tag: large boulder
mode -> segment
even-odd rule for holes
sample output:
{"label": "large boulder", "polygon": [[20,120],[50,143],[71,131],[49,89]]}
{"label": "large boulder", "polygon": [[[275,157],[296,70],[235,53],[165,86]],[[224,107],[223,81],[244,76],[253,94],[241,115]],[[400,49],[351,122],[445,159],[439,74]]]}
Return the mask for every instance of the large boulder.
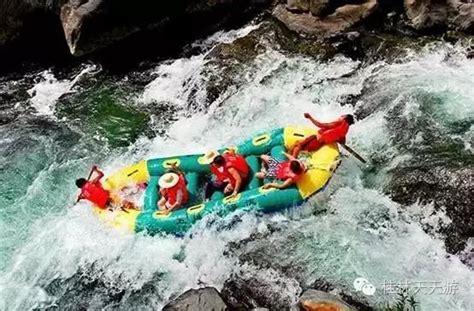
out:
{"label": "large boulder", "polygon": [[[90,52],[96,49],[97,45],[85,43],[81,43],[81,38],[84,37],[84,24],[88,19],[92,20],[97,16],[101,19],[101,6],[104,6],[104,0],[90,0],[86,1],[76,0],[71,0],[61,7],[60,16],[67,44],[68,44],[71,54],[77,56]],[[133,33],[133,29],[126,29],[114,36],[105,36],[100,44],[107,45],[114,41],[127,36]]]}
{"label": "large boulder", "polygon": [[137,2],[125,0],[3,0],[0,3],[0,58],[9,59],[8,68],[25,60],[44,61],[47,65],[74,61],[71,56],[81,56],[92,53],[105,63],[122,67],[136,64],[149,57],[170,57],[177,54],[188,43],[216,31],[240,26],[270,5],[271,0],[186,0],[166,1],[144,0]]}
{"label": "large boulder", "polygon": [[307,35],[319,37],[326,37],[341,32],[345,31],[369,17],[377,8],[377,0],[370,0],[362,4],[351,4],[342,6],[336,9],[335,13],[323,18],[316,17],[311,14],[297,14],[289,11],[282,5],[276,6],[272,14],[287,26],[290,30]]}
{"label": "large boulder", "polygon": [[240,15],[245,16],[245,13],[261,7],[268,1],[262,0],[224,0],[216,1],[196,0],[159,1],[149,0],[141,1],[139,4],[125,0],[69,0],[61,9],[61,19],[69,48],[72,54],[76,56],[87,54],[130,36],[135,33],[161,29],[165,32],[176,32],[178,37],[185,29],[187,34],[192,34],[198,31],[205,32],[206,28],[214,28],[231,18],[239,18],[235,14],[238,10]]}
{"label": "large boulder", "polygon": [[456,29],[470,33],[474,33],[474,2],[471,0],[447,0],[448,6],[448,20],[451,26]]}
{"label": "large boulder", "polygon": [[[416,158],[409,163],[403,164],[393,170],[393,176],[389,185],[390,193],[395,201],[402,203],[409,206],[416,203],[428,205],[432,203],[435,209],[445,209],[447,215],[452,221],[441,230],[446,237],[445,243],[447,251],[451,253],[458,253],[465,249],[467,240],[474,235],[474,190],[472,186],[474,183],[474,168],[473,164],[464,167],[454,168],[446,164],[439,163],[432,165],[424,159]],[[428,231],[432,229],[428,223],[424,229]],[[422,166],[418,163],[427,163]]]}
{"label": "large boulder", "polygon": [[190,310],[197,311],[223,311],[227,310],[227,306],[219,293],[215,288],[211,287],[204,287],[206,288],[195,289],[191,289],[182,294],[178,297],[172,301],[167,304],[163,309],[163,311],[186,311]]}
{"label": "large boulder", "polygon": [[447,13],[446,0],[404,0],[406,15],[412,27],[418,30],[423,30],[430,29],[434,27],[440,27],[445,25],[447,17]]}
{"label": "large boulder", "polygon": [[12,0],[2,0],[0,3],[0,47],[5,44],[15,39],[19,36],[25,20],[25,16],[36,11],[57,11],[64,0]]}

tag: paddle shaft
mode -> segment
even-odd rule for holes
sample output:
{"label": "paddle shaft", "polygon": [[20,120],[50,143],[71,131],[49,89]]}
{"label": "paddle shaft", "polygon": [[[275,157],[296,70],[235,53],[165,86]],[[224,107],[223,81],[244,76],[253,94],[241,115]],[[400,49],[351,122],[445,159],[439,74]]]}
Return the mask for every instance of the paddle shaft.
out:
{"label": "paddle shaft", "polygon": [[350,153],[357,159],[361,162],[365,164],[368,162],[363,158],[356,152],[351,148],[345,144],[343,143],[339,143],[342,147]]}
{"label": "paddle shaft", "polygon": [[[87,181],[89,181],[91,177],[95,170],[93,166],[87,178]],[[80,197],[78,197],[76,201],[76,203],[80,201]]]}

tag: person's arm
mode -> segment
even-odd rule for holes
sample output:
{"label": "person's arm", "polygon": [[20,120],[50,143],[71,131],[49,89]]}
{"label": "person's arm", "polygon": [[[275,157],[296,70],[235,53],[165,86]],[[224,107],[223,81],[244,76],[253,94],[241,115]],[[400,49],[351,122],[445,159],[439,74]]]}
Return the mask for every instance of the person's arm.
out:
{"label": "person's arm", "polygon": [[98,166],[94,166],[93,168],[94,172],[98,175],[90,182],[94,183],[98,183],[100,180],[104,175],[104,173],[100,170],[96,167]]}
{"label": "person's arm", "polygon": [[320,128],[331,128],[336,126],[340,124],[342,121],[343,120],[339,119],[333,122],[329,122],[325,123],[326,122],[321,122],[312,117],[309,113],[305,113],[304,116],[308,119],[316,126]]}
{"label": "person's arm", "polygon": [[240,190],[240,188],[242,184],[242,179],[240,175],[237,170],[232,167],[228,169],[228,172],[231,174],[235,181],[235,186],[233,190],[232,195],[233,196],[237,195]]}
{"label": "person's arm", "polygon": [[295,182],[290,178],[289,178],[284,181],[284,182],[280,184],[276,183],[272,183],[266,184],[262,187],[265,189],[273,188],[280,189],[284,189],[292,185]]}
{"label": "person's arm", "polygon": [[183,195],[182,190],[178,190],[177,193],[177,195],[176,202],[167,209],[168,211],[169,213],[178,207],[180,207],[182,203]]}

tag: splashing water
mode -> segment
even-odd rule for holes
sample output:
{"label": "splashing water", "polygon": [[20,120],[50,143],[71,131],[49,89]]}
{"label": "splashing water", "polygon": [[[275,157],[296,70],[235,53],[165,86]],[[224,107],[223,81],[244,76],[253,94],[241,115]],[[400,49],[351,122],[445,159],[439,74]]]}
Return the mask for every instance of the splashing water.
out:
{"label": "splashing water", "polygon": [[28,93],[31,97],[30,101],[32,106],[36,109],[38,115],[44,115],[53,116],[56,103],[61,96],[73,91],[73,88],[79,80],[83,78],[85,75],[97,72],[97,67],[94,65],[88,65],[76,76],[71,80],[62,80],[58,81],[50,70],[45,71],[40,74],[40,79],[43,80],[35,85],[35,86],[28,90]]}
{"label": "splashing water", "polygon": [[[403,113],[415,120],[426,111],[416,94],[429,92],[443,99],[431,110],[445,123],[472,119],[473,111],[469,101],[473,96],[474,63],[456,48],[446,44],[435,49],[427,48],[394,65],[380,62],[360,68],[361,64],[340,56],[326,63],[299,56],[289,56],[275,50],[267,50],[248,65],[257,74],[228,97],[224,103],[206,103],[206,91],[202,74],[206,65],[205,54],[164,63],[156,68],[156,80],[147,85],[138,97],[137,106],[163,101],[174,104],[178,109],[186,109],[186,101],[193,93],[200,106],[209,108],[181,117],[168,128],[166,135],[151,139],[142,137],[128,148],[113,150],[102,163],[108,173],[122,166],[143,158],[199,152],[235,143],[257,132],[291,124],[306,124],[302,113],[309,112],[325,121],[366,106],[381,107],[353,126],[348,139],[352,146],[368,158],[384,158],[386,167],[380,168],[373,183],[367,181],[367,170],[350,158],[346,158],[326,190],[300,207],[278,215],[235,214],[223,219],[211,217],[202,221],[185,237],[126,235],[103,228],[84,202],[67,211],[63,208],[73,197],[72,177],[95,159],[94,149],[82,145],[72,148],[64,157],[58,154],[66,149],[57,142],[68,138],[55,136],[44,152],[49,152],[50,162],[31,169],[22,193],[15,193],[10,200],[2,199],[1,209],[11,215],[12,221],[21,226],[21,238],[16,240],[17,229],[8,224],[8,218],[2,218],[2,240],[8,243],[8,251],[2,250],[2,268],[0,278],[0,307],[9,310],[55,307],[120,308],[159,309],[173,296],[193,287],[208,285],[220,288],[231,274],[258,279],[269,285],[261,290],[269,296],[279,293],[281,299],[289,303],[296,301],[301,289],[320,278],[325,278],[374,305],[394,298],[384,286],[389,282],[439,282],[443,287],[448,281],[458,284],[455,294],[420,290],[417,296],[422,310],[469,310],[474,303],[474,273],[455,256],[447,254],[441,239],[425,233],[420,222],[430,221],[421,212],[405,213],[382,190],[390,176],[389,169],[412,155],[398,149],[386,124],[390,111],[403,98],[408,98]],[[74,81],[55,81],[40,107],[53,107],[61,94],[71,90]],[[368,278],[378,289],[373,297],[364,296],[353,289],[352,284],[356,277]],[[368,93],[354,106],[340,104],[344,96]],[[2,168],[22,159],[11,160],[11,153],[2,155]],[[472,126],[470,132],[456,134],[465,139],[472,136]],[[248,239],[258,232],[263,238]],[[14,178],[2,174],[2,181]],[[55,109],[47,108],[42,112],[53,113]],[[437,219],[446,219],[441,211]],[[418,212],[427,207],[417,205]],[[252,257],[252,263],[241,259]],[[214,38],[209,42],[225,41]]]}

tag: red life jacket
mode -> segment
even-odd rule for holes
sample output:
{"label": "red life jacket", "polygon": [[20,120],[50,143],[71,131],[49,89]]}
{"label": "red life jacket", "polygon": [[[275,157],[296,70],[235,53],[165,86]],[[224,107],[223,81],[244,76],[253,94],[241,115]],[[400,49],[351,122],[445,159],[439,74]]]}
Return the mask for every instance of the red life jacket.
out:
{"label": "red life jacket", "polygon": [[324,144],[328,144],[338,142],[345,143],[345,139],[349,129],[349,124],[344,118],[339,124],[334,127],[330,128],[324,128],[319,131],[320,139]]}
{"label": "red life jacket", "polygon": [[100,183],[98,183],[86,182],[86,183],[81,189],[81,195],[80,195],[82,198],[90,201],[100,208],[105,209],[106,209],[108,204],[110,200],[110,195],[109,191],[105,190]]}
{"label": "red life jacket", "polygon": [[224,167],[219,168],[213,164],[211,166],[211,171],[216,177],[217,181],[223,181],[227,180],[230,182],[231,186],[235,188],[236,181],[232,175],[228,170],[232,168],[236,169],[239,173],[243,181],[248,178],[249,172],[249,167],[245,160],[244,156],[231,154],[227,153],[223,155],[225,162]]}
{"label": "red life jacket", "polygon": [[290,178],[294,181],[292,182],[297,182],[298,180],[303,174],[295,174],[290,168],[291,161],[289,160],[279,163],[279,165],[277,171],[276,178],[284,181]]}
{"label": "red life jacket", "polygon": [[179,176],[178,183],[174,186],[170,188],[168,188],[162,189],[164,197],[165,197],[168,204],[172,205],[176,203],[178,194],[178,191],[181,191],[182,195],[182,200],[181,204],[183,205],[186,204],[189,198],[189,194],[186,187],[186,182],[183,176],[184,175],[178,174]]}

